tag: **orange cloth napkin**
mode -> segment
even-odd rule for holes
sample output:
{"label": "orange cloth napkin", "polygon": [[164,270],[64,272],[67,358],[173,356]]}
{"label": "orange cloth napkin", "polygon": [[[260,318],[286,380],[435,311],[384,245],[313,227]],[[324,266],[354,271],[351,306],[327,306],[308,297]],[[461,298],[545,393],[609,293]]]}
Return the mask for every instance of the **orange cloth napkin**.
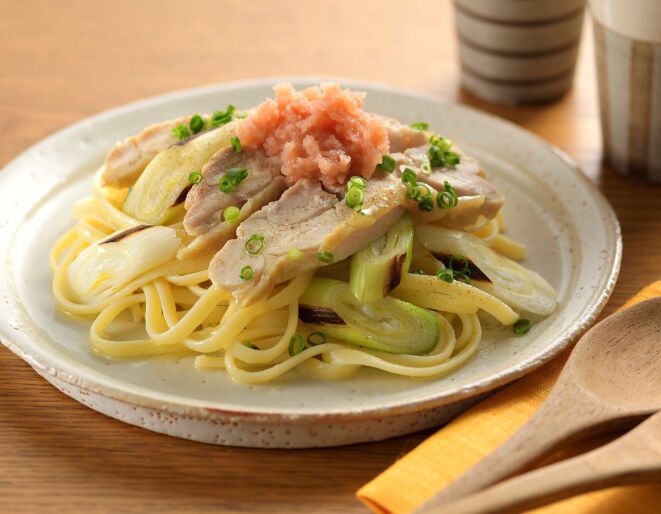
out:
{"label": "orange cloth napkin", "polygon": [[[457,478],[507,439],[526,422],[546,398],[557,378],[569,354],[567,350],[561,356],[490,397],[462,414],[359,490],[356,496],[375,512],[387,514],[405,514],[410,513],[450,482]],[[534,510],[534,514],[659,514],[661,510],[661,486],[653,485],[618,487],[578,496]],[[657,281],[637,294],[624,307],[661,295],[661,281]]]}

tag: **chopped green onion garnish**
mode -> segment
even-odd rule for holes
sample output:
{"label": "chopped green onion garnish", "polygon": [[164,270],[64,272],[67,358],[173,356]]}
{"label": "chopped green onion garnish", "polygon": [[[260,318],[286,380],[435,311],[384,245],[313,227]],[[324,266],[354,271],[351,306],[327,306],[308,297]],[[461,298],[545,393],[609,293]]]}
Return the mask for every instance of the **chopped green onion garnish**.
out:
{"label": "chopped green onion garnish", "polygon": [[415,186],[417,182],[417,175],[412,169],[407,167],[403,171],[401,176],[402,180],[402,182],[411,184],[411,185]]}
{"label": "chopped green onion garnish", "polygon": [[530,331],[532,324],[528,319],[518,319],[513,325],[513,330],[514,334],[519,335],[519,336],[524,335]]}
{"label": "chopped green onion garnish", "polygon": [[431,195],[431,191],[428,186],[422,183],[415,183],[417,184],[412,184],[407,187],[407,197],[416,201],[420,201],[421,199]]}
{"label": "chopped green onion garnish", "polygon": [[466,273],[456,272],[453,273],[455,280],[457,280],[463,282],[467,284],[470,284],[470,273],[468,270]]}
{"label": "chopped green onion garnish", "polygon": [[240,278],[243,280],[249,280],[253,278],[254,274],[253,268],[250,266],[245,266],[241,269],[240,274]]}
{"label": "chopped green onion garnish", "polygon": [[452,145],[452,141],[447,138],[435,135],[430,138],[430,144],[435,147],[442,151],[446,151],[450,149]]}
{"label": "chopped green onion garnish", "polygon": [[219,183],[220,190],[226,193],[231,193],[234,189],[237,186],[248,176],[248,172],[246,168],[232,168],[224,174]]}
{"label": "chopped green onion garnish", "polygon": [[431,172],[431,166],[429,162],[430,161],[428,161],[421,163],[420,168],[421,172],[425,174],[430,174]]}
{"label": "chopped green onion garnish", "polygon": [[455,166],[460,163],[460,158],[458,154],[454,153],[455,152],[447,151],[445,155],[445,161],[447,166]]}
{"label": "chopped green onion garnish", "polygon": [[445,152],[434,146],[431,146],[428,152],[429,161],[432,167],[445,167]]}
{"label": "chopped green onion garnish", "polygon": [[407,188],[407,197],[410,199],[416,200],[419,198],[420,194],[419,187],[416,185],[409,185]]}
{"label": "chopped green onion garnish", "polygon": [[431,137],[430,142],[431,146],[428,152],[428,155],[431,166],[436,167],[440,167],[453,166],[459,163],[460,159],[459,155],[454,152],[449,151],[453,143],[449,139],[435,135]]}
{"label": "chopped green onion garnish", "polygon": [[246,242],[244,246],[247,253],[253,255],[257,255],[263,250],[264,246],[264,237],[260,235],[256,234],[252,234],[250,238]]}
{"label": "chopped green onion garnish", "polygon": [[235,206],[231,206],[226,208],[223,212],[223,217],[225,222],[230,223],[235,223],[240,217],[240,209]]}
{"label": "chopped green onion garnish", "polygon": [[334,262],[334,257],[332,253],[323,251],[325,252],[319,252],[317,255],[318,260],[329,264]]}
{"label": "chopped green onion garnish", "polygon": [[425,275],[425,271],[419,268],[415,268],[417,269],[412,269],[408,272],[410,273],[413,274]]}
{"label": "chopped green onion garnish", "polygon": [[313,346],[326,343],[327,339],[326,335],[322,332],[316,331],[318,332],[312,332],[308,335],[306,339],[309,344]]}
{"label": "chopped green onion garnish", "polygon": [[350,189],[352,188],[365,189],[367,181],[363,177],[357,176],[352,176],[349,181],[348,184],[348,188]]}
{"label": "chopped green onion garnish", "polygon": [[431,191],[429,187],[425,184],[420,182],[415,185],[418,189],[419,193],[419,197],[424,197],[431,196]]}
{"label": "chopped green onion garnish", "polygon": [[459,254],[453,254],[449,260],[448,267],[454,271],[460,273],[466,273],[469,268],[469,263],[468,259],[464,256]]}
{"label": "chopped green onion garnish", "polygon": [[240,119],[245,119],[248,115],[249,114],[245,111],[239,111],[234,114],[234,117]]}
{"label": "chopped green onion garnish", "polygon": [[[456,206],[456,199],[451,194],[446,191],[443,191],[437,195],[437,203],[440,208],[450,208]],[[454,206],[453,204],[454,201]]]}
{"label": "chopped green onion garnish", "polygon": [[198,114],[194,114],[190,119],[189,124],[190,129],[194,134],[200,132],[205,126],[205,122],[202,117]]}
{"label": "chopped green onion garnish", "polygon": [[388,155],[384,155],[381,163],[377,165],[377,169],[389,173],[393,172],[395,168],[396,164],[395,159]]}
{"label": "chopped green onion garnish", "polygon": [[420,199],[419,198],[418,206],[420,210],[426,212],[430,212],[433,210],[434,206],[431,196],[426,196]]}
{"label": "chopped green onion garnish", "polygon": [[436,275],[438,279],[440,279],[448,283],[452,283],[454,279],[454,274],[452,270],[448,268],[444,268],[444,269],[439,270]]}
{"label": "chopped green onion garnish", "polygon": [[428,131],[429,129],[429,124],[425,122],[417,122],[411,124],[411,127],[418,130],[424,131]]}
{"label": "chopped green onion garnish", "polygon": [[192,172],[189,176],[189,182],[193,185],[199,184],[202,180],[202,176],[200,172],[194,171],[196,172]]}
{"label": "chopped green onion garnish", "polygon": [[440,208],[452,208],[456,206],[458,202],[458,195],[454,189],[448,181],[444,181],[444,190],[438,194],[436,199],[437,203]]}
{"label": "chopped green onion garnish", "polygon": [[225,177],[224,177],[220,180],[219,185],[219,189],[223,192],[227,193],[231,193],[233,191],[234,187],[229,180]]}
{"label": "chopped green onion garnish", "polygon": [[187,126],[183,124],[179,124],[172,129],[172,134],[181,140],[183,140],[191,136],[190,130]]}
{"label": "chopped green onion garnish", "polygon": [[242,181],[248,176],[248,172],[246,168],[232,168],[226,172],[224,176],[229,178],[233,184],[238,185]]}
{"label": "chopped green onion garnish", "polygon": [[259,350],[259,349],[256,345],[249,341],[243,341],[242,344],[247,347],[254,350]]}
{"label": "chopped green onion garnish", "polygon": [[364,199],[364,194],[363,190],[356,187],[350,187],[345,196],[345,199],[347,206],[355,210],[360,210]]}
{"label": "chopped green onion garnish", "polygon": [[303,256],[303,252],[300,249],[296,248],[292,248],[288,251],[287,256],[288,260],[292,261],[296,261],[300,260]]}
{"label": "chopped green onion garnish", "polygon": [[210,122],[212,126],[216,127],[229,123],[232,119],[232,117],[225,114],[221,112],[217,112],[212,115]]}
{"label": "chopped green onion garnish", "polygon": [[305,344],[302,335],[295,335],[291,337],[288,348],[288,352],[290,356],[294,356],[302,352],[305,348]]}
{"label": "chopped green onion garnish", "polygon": [[241,153],[242,151],[242,146],[240,140],[237,136],[233,136],[231,139],[231,145],[235,153]]}
{"label": "chopped green onion garnish", "polygon": [[211,118],[211,125],[215,127],[229,123],[232,119],[233,115],[235,111],[235,107],[233,105],[229,105],[225,111],[218,111],[214,112]]}

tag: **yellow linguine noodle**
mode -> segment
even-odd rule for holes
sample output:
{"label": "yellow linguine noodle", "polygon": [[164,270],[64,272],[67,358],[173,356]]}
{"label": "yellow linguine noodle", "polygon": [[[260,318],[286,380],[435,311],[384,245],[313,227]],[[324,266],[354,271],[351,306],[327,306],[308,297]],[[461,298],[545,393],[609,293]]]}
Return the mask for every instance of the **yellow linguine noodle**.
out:
{"label": "yellow linguine noodle", "polygon": [[[399,298],[436,311],[442,329],[436,347],[427,355],[397,355],[350,345],[330,338],[321,344],[311,345],[293,356],[288,353],[290,340],[296,333],[305,336],[320,328],[303,325],[298,316],[298,301],[313,277],[313,272],[305,273],[279,287],[267,298],[247,307],[237,306],[230,295],[210,283],[207,269],[211,256],[179,260],[175,258],[148,271],[120,287],[87,301],[80,301],[73,292],[67,273],[70,265],[85,248],[117,231],[133,227],[142,223],[119,210],[124,195],[119,191],[106,189],[95,183],[93,195],[77,203],[73,212],[78,222],[56,242],[51,251],[50,262],[54,273],[52,285],[53,293],[62,312],[73,318],[91,319],[90,344],[94,351],[107,358],[127,358],[174,353],[195,355],[195,367],[202,369],[221,368],[238,382],[253,384],[269,382],[294,369],[310,377],[327,380],[344,379],[363,367],[375,368],[388,373],[412,377],[437,377],[451,372],[466,363],[479,349],[482,333],[478,310],[483,309],[504,324],[513,323],[518,317],[510,307],[486,292],[458,281],[448,284],[424,275],[410,275],[394,293]],[[514,259],[523,258],[525,247],[501,234],[505,221],[499,216],[473,233],[499,253]],[[167,224],[184,238],[180,215]]]}

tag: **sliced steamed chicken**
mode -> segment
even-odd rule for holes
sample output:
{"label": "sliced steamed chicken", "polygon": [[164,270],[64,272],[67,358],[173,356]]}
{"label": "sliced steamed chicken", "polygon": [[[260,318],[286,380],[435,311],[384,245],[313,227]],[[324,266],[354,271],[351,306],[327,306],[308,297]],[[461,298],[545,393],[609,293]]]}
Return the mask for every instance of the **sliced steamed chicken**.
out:
{"label": "sliced steamed chicken", "polygon": [[495,296],[515,309],[546,316],[552,313],[557,303],[557,294],[553,287],[540,275],[495,252],[482,240],[464,232],[451,230],[431,225],[417,225],[416,236],[422,245],[447,265],[449,257],[455,254],[462,255],[468,259],[471,272],[471,284]]}
{"label": "sliced steamed chicken", "polygon": [[429,141],[429,133],[411,127],[402,123],[397,120],[376,114],[372,114],[381,121],[387,132],[389,141],[390,152],[403,152],[407,149],[424,145]]}
{"label": "sliced steamed chicken", "polygon": [[[363,209],[368,215],[356,212],[348,207],[344,201],[323,190],[318,181],[300,180],[283,194],[281,198],[258,211],[241,224],[237,230],[237,238],[228,242],[212,260],[210,266],[210,278],[218,286],[233,293],[239,304],[248,305],[266,296],[274,286],[292,278],[305,271],[316,269],[329,263],[343,260],[368,243],[383,235],[404,213],[405,188],[398,179],[389,177],[371,179],[366,185]],[[242,271],[249,266],[251,271],[248,279]]]}
{"label": "sliced steamed chicken", "polygon": [[432,168],[429,173],[422,170],[423,164],[428,164],[429,143],[393,155],[397,162],[397,168],[400,173],[404,168],[409,167],[418,174],[418,180],[430,186],[437,191],[443,191],[445,182],[449,182],[456,192],[459,198],[458,206],[453,209],[435,209],[429,213],[417,212],[417,217],[424,222],[432,222],[440,219],[442,224],[451,228],[466,229],[475,227],[485,220],[494,219],[503,204],[504,199],[489,180],[477,161],[463,153],[455,147],[451,149],[460,156],[460,161],[456,166]]}
{"label": "sliced steamed chicken", "polygon": [[[217,251],[225,242],[234,237],[238,222],[242,221],[268,203],[278,198],[286,187],[285,178],[280,175],[280,160],[276,157],[268,157],[262,149],[244,149],[238,154],[230,146],[217,152],[202,169],[202,181],[192,187],[185,200],[186,213],[184,219],[184,228],[189,235],[195,236],[194,240],[180,250],[179,258],[185,258],[212,250]],[[230,169],[245,169],[248,175],[229,194],[219,190],[219,182]],[[232,222],[228,222],[223,219],[223,211],[232,205],[240,209],[240,217]]]}
{"label": "sliced steamed chicken", "polygon": [[172,133],[173,129],[180,124],[188,125],[191,116],[186,116],[148,126],[138,134],[118,142],[106,156],[104,169],[101,178],[103,185],[118,188],[128,187],[136,181],[143,170],[156,155],[163,150],[178,143],[180,139]]}

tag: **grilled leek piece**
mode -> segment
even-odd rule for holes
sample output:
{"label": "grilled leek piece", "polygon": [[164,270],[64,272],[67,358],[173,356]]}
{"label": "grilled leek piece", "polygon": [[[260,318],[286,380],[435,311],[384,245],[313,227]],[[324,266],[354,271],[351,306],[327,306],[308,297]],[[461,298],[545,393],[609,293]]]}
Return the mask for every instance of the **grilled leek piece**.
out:
{"label": "grilled leek piece", "polygon": [[132,188],[124,203],[122,210],[127,214],[141,221],[151,224],[161,224],[172,216],[172,208],[185,190],[191,185],[189,177],[194,172],[200,172],[202,168],[217,151],[231,144],[231,138],[234,134],[234,122],[202,133],[162,151],[154,157],[144,170]]}
{"label": "grilled leek piece", "polygon": [[349,285],[356,299],[362,302],[373,302],[387,296],[391,290],[398,286],[402,276],[407,273],[411,262],[412,254],[414,229],[412,220],[408,215],[404,215],[401,220],[388,230],[383,236],[364,247],[352,257],[350,279]]}
{"label": "grilled leek piece", "polygon": [[440,324],[438,318],[434,313],[406,302],[389,297],[369,303],[361,303],[355,298],[346,282],[322,278],[314,278],[306,291],[299,300],[299,318],[307,324],[323,325],[322,331],[328,336],[355,345],[395,354],[424,354],[430,352],[437,345],[440,335]]}

